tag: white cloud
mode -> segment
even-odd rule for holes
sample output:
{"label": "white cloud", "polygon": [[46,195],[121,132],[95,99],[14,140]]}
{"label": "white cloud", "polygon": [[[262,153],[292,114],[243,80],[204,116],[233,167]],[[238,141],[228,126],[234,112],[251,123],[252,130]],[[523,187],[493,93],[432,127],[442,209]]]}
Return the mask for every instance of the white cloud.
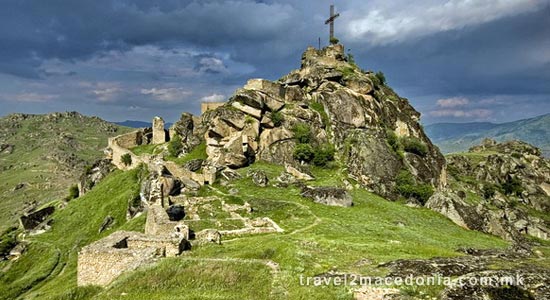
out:
{"label": "white cloud", "polygon": [[200,99],[201,102],[222,102],[226,99],[224,95],[215,93],[208,96],[205,96]]}
{"label": "white cloud", "polygon": [[199,64],[199,72],[216,73],[222,73],[227,72],[227,69],[222,60],[214,57],[204,57],[200,59]]}
{"label": "white cloud", "polygon": [[487,118],[493,114],[492,110],[486,109],[473,109],[469,110],[457,109],[442,109],[438,110],[435,110],[428,113],[434,117],[444,117],[467,118],[474,118],[483,119]]}
{"label": "white cloud", "polygon": [[186,98],[193,93],[182,88],[152,88],[150,89],[141,89],[141,94],[145,95],[149,95],[159,101],[168,102],[175,102],[180,101]]}
{"label": "white cloud", "polygon": [[468,105],[470,102],[467,98],[459,97],[451,97],[453,98],[440,99],[436,102],[438,107],[445,108],[450,108],[464,106]]}
{"label": "white cloud", "polygon": [[369,2],[365,7],[342,13],[351,17],[346,26],[347,32],[352,39],[365,40],[374,45],[385,44],[404,41],[436,33],[490,22],[501,18],[535,10],[547,4],[547,0],[448,0],[444,2],[440,0],[431,0],[420,3],[416,1],[407,4],[402,1],[396,1],[380,0]]}
{"label": "white cloud", "polygon": [[21,102],[44,102],[55,99],[59,97],[59,95],[49,94],[42,94],[33,92],[29,92],[29,93],[25,92],[7,97],[8,96],[4,96],[4,98],[11,98],[14,100]]}
{"label": "white cloud", "polygon": [[99,82],[90,84],[95,88],[89,92],[99,100],[103,102],[107,102],[115,99],[119,94],[123,92],[122,87],[121,89],[120,84],[116,83],[108,82]]}

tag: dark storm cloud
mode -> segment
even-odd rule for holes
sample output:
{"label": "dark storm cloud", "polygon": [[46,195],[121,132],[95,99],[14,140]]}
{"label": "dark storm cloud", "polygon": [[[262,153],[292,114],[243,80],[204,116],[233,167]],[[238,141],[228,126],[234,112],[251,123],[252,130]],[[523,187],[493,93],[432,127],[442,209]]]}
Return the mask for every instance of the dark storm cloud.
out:
{"label": "dark storm cloud", "polygon": [[6,3],[0,13],[0,37],[3,45],[0,55],[1,71],[19,76],[36,77],[30,70],[38,68],[41,59],[84,59],[101,52],[115,49],[124,51],[136,45],[159,44],[157,45],[185,44],[210,48],[221,47],[237,48],[242,44],[248,45],[257,44],[279,39],[290,32],[293,26],[291,21],[296,12],[290,5],[257,3],[248,1],[233,1],[229,2],[211,1],[73,1],[59,0],[41,1],[17,0]]}
{"label": "dark storm cloud", "polygon": [[[332,1],[270,1],[235,0],[231,1],[140,0],[47,0],[8,0],[3,2],[0,12],[0,99],[3,103],[2,114],[22,109],[14,103],[29,99],[45,99],[32,108],[46,111],[71,109],[112,119],[133,118],[147,119],[154,114],[166,114],[167,120],[175,119],[183,109],[197,112],[198,102],[226,99],[251,76],[276,79],[299,66],[301,53],[309,45],[316,45],[319,35],[326,44],[327,27],[323,24]],[[391,86],[423,112],[425,121],[495,119],[522,117],[514,106],[523,102],[523,116],[549,112],[550,98],[550,0],[485,1],[427,0],[410,2],[382,0],[335,2],[341,15],[336,24],[336,33],[364,69],[383,70]],[[466,99],[467,103],[457,107],[440,107],[441,100]]]}

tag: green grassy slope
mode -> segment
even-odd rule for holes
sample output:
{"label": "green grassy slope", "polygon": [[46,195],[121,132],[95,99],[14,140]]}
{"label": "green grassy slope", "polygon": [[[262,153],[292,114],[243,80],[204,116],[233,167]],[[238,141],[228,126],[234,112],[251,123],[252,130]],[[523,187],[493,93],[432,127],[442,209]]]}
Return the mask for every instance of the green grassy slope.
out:
{"label": "green grassy slope", "polygon": [[[53,216],[54,223],[51,230],[40,235],[27,237],[24,239],[30,242],[29,250],[19,259],[12,262],[1,262],[0,267],[3,271],[0,275],[0,299],[12,299],[21,294],[23,299],[42,299],[68,291],[76,286],[76,263],[78,250],[91,242],[107,235],[118,229],[124,228],[132,230],[140,230],[144,224],[144,217],[137,218],[126,224],[126,211],[129,200],[139,192],[139,186],[137,182],[138,170],[127,172],[117,171],[110,175],[98,186],[86,195],[70,202],[66,209],[58,210]],[[100,234],[98,230],[107,214],[111,216],[116,220],[113,228]]]}
{"label": "green grassy slope", "polygon": [[[0,118],[0,144],[9,144],[15,146],[13,153],[0,153],[0,232],[16,223],[17,217],[34,203],[40,205],[54,200],[58,200],[67,195],[67,189],[71,184],[75,184],[85,165],[93,163],[97,159],[103,157],[102,149],[107,146],[107,138],[126,132],[131,129],[112,124],[95,117],[88,117],[75,113],[55,113],[47,115],[29,115],[15,114]],[[24,182],[24,187],[14,191],[14,186]]]}
{"label": "green grassy slope", "polygon": [[[32,242],[28,253],[13,263],[0,263],[0,269],[7,270],[0,275],[0,298],[11,299],[23,293],[18,299],[280,299],[350,299],[351,295],[342,287],[326,287],[300,286],[299,275],[311,276],[333,270],[368,275],[383,275],[386,270],[375,267],[379,263],[401,258],[422,258],[460,255],[455,250],[460,247],[493,248],[507,247],[507,243],[495,237],[460,228],[439,214],[423,208],[411,208],[395,202],[390,202],[366,191],[357,189],[352,192],[355,204],[352,208],[330,207],[314,203],[301,197],[297,188],[256,187],[247,177],[234,182],[232,187],[241,191],[235,196],[226,196],[229,188],[218,185],[202,189],[201,195],[216,195],[233,202],[248,201],[254,209],[251,217],[270,217],[286,231],[278,234],[249,235],[226,239],[222,245],[208,245],[197,247],[177,258],[164,259],[159,263],[122,276],[107,288],[87,287],[76,288],[76,255],[80,247],[122,228],[142,230],[144,222],[144,216],[125,224],[125,212],[128,201],[138,190],[137,177],[139,171],[123,172],[118,171],[110,175],[87,195],[69,203],[67,207],[54,215],[54,224],[51,231],[28,239]],[[314,169],[316,184],[339,183],[337,171]],[[283,167],[259,163],[239,171],[245,174],[251,168],[265,170],[272,181],[280,172]],[[101,234],[97,233],[102,220],[109,214],[116,219],[115,227]],[[268,266],[269,261],[275,262],[279,267]]]}

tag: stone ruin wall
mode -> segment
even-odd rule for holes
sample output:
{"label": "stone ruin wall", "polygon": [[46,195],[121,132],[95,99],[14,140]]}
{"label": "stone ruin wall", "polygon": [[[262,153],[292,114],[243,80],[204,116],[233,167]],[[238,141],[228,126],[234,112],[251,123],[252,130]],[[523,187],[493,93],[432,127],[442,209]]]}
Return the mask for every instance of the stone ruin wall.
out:
{"label": "stone ruin wall", "polygon": [[[132,169],[136,167],[141,163],[148,163],[148,159],[144,156],[138,156],[128,149],[133,148],[142,144],[144,136],[144,129],[140,129],[131,132],[114,137],[108,139],[108,147],[110,150],[109,158],[112,159],[112,163],[118,168],[124,170],[128,170]],[[132,159],[132,163],[127,166],[122,161],[122,155],[129,154]]]}
{"label": "stone ruin wall", "polygon": [[176,228],[179,228],[179,233],[184,239],[189,239],[189,227],[182,222],[170,221],[168,216],[166,212],[162,206],[158,205],[150,205],[147,213],[147,217],[145,227],[145,234],[150,235],[169,235],[178,232]]}
{"label": "stone ruin wall", "polygon": [[201,105],[201,114],[203,114],[208,111],[210,110],[214,110],[219,107],[224,105],[227,102],[202,102]]}
{"label": "stone ruin wall", "polygon": [[148,263],[153,262],[154,258],[158,256],[158,249],[154,248],[140,248],[134,249],[128,248],[128,238],[137,233],[118,231],[103,239],[82,248],[78,255],[77,278],[77,282],[78,286],[89,285],[98,285],[103,286],[107,285],[124,272],[133,270],[142,265]]}

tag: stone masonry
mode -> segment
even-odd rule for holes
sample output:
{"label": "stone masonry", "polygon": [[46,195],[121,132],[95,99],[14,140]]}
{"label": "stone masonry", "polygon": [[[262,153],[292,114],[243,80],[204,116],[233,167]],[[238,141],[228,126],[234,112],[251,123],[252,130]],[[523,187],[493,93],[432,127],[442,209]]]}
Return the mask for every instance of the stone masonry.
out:
{"label": "stone masonry", "polygon": [[78,286],[91,285],[95,285],[106,286],[124,272],[133,270],[142,265],[154,262],[157,258],[165,256],[174,256],[180,253],[185,245],[185,239],[178,237],[157,237],[137,232],[118,231],[105,238],[82,248],[78,255],[77,282]]}
{"label": "stone masonry", "polygon": [[164,128],[165,127],[165,123],[163,119],[162,118],[157,116],[153,118],[152,129],[153,127],[153,135],[152,144],[161,144],[166,142],[167,140],[167,136],[166,132]]}

